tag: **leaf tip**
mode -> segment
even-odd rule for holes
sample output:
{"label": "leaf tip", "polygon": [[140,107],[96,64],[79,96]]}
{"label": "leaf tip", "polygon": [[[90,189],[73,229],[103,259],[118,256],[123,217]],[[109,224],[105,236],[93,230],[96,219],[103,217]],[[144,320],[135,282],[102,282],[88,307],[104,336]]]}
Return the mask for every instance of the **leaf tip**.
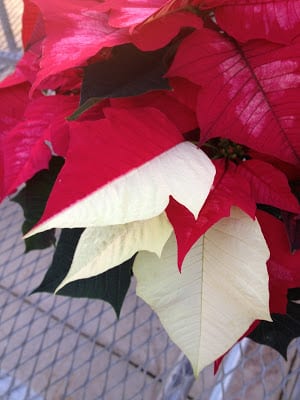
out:
{"label": "leaf tip", "polygon": [[58,291],[59,292],[68,282],[66,282],[65,278],[57,287],[54,291],[53,294],[55,295],[59,295]]}

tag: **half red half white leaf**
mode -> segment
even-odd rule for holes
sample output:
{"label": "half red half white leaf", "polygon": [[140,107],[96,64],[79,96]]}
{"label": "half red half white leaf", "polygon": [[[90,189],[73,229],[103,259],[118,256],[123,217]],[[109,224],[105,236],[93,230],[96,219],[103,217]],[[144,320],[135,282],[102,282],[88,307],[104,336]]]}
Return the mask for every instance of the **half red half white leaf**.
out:
{"label": "half red half white leaf", "polygon": [[[206,155],[194,145],[187,141],[176,146],[138,167],[124,174],[82,198],[48,218],[49,209],[57,208],[56,200],[61,201],[65,192],[58,196],[57,189],[64,186],[64,169],[58,179],[58,183],[54,189],[54,194],[50,195],[45,213],[39,225],[30,232],[28,236],[55,227],[81,227],[115,225],[152,218],[163,212],[169,203],[170,195],[190,210],[196,218],[207,197],[213,181],[215,170],[213,165]],[[79,182],[84,182],[74,174],[72,180],[74,192]]]}
{"label": "half red half white leaf", "polygon": [[[45,212],[38,226],[30,234],[55,227],[80,227],[113,225],[151,218],[160,214],[166,207],[171,195],[180,203],[185,205],[196,218],[211,188],[216,169],[204,152],[191,143],[180,143],[184,140],[176,127],[158,110],[151,108],[138,108],[134,110],[105,109],[106,118],[98,121],[70,122],[70,143],[65,164],[60,173],[49,198]],[[84,159],[84,163],[77,161]]]}

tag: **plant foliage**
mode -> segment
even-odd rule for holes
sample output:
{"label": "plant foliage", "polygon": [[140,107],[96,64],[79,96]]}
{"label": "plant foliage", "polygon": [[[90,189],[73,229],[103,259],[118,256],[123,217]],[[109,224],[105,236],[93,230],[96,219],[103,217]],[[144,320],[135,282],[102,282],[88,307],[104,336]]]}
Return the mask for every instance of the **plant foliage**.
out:
{"label": "plant foliage", "polygon": [[[111,0],[24,0],[23,30],[22,35],[24,54],[13,73],[0,83],[0,142],[1,200],[25,185],[15,199],[25,209],[27,250],[36,248],[28,238],[54,228],[63,229],[49,272],[38,289],[61,294],[105,299],[111,303],[118,314],[129,284],[133,254],[138,253],[134,269],[138,279],[138,294],[151,304],[160,316],[171,336],[179,320],[188,321],[182,337],[173,338],[189,357],[196,372],[226,351],[242,336],[258,324],[257,320],[274,315],[274,323],[263,321],[252,336],[256,338],[262,327],[273,327],[285,345],[279,348],[273,340],[259,340],[276,348],[285,356],[288,343],[300,333],[297,324],[288,323],[287,315],[298,316],[298,307],[287,300],[288,290],[300,286],[299,190],[300,168],[300,0],[153,0],[147,1]],[[52,173],[53,156],[60,156],[65,161],[59,172]],[[251,294],[242,282],[246,275],[251,282]],[[233,299],[217,303],[221,293]],[[48,243],[54,240],[51,232],[44,234]],[[216,340],[205,349],[206,343],[210,335]],[[289,335],[281,327],[286,323],[290,327]],[[159,265],[159,271],[151,276],[155,264]],[[200,335],[197,346],[193,340]]]}

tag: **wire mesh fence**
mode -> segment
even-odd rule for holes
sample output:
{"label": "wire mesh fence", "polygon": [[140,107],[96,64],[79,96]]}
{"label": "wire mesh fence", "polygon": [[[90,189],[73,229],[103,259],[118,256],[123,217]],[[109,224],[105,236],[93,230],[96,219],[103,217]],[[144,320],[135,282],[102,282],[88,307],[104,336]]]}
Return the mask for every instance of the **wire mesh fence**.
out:
{"label": "wire mesh fence", "polygon": [[23,7],[22,6],[22,2],[19,0],[1,0],[0,3],[0,79],[4,77],[6,74],[12,70],[14,65],[18,59],[21,55],[22,51],[21,46],[20,21]]}
{"label": "wire mesh fence", "polygon": [[[34,251],[24,255],[24,245],[21,237],[22,211],[18,205],[7,200],[0,207],[0,400],[94,400],[99,399],[148,400],[232,400],[247,399],[296,400],[300,398],[300,340],[294,340],[289,347],[287,362],[275,351],[247,340],[238,343],[225,358],[217,374],[213,375],[213,366],[207,367],[196,381],[193,376],[190,365],[177,348],[168,338],[157,317],[145,303],[136,297],[133,281],[118,321],[110,305],[98,300],[72,299],[44,294],[29,294],[40,283],[51,261],[52,250]],[[20,55],[20,17],[22,9],[20,0],[0,0],[0,72],[7,73]]]}

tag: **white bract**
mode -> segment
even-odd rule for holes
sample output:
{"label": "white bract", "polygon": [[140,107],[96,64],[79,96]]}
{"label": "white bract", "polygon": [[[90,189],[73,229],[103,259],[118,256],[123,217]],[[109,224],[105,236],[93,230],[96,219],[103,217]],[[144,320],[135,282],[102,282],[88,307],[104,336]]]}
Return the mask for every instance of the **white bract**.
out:
{"label": "white bract", "polygon": [[255,319],[270,320],[269,305],[268,275],[266,265],[270,253],[258,223],[238,209],[233,209],[230,217],[222,219],[204,234],[190,250],[184,261],[181,275],[177,268],[177,249],[175,235],[171,236],[164,248],[161,258],[144,250],[137,255],[134,265],[134,274],[137,279],[137,294],[149,304],[157,314],[171,338],[187,356],[191,362],[196,376],[206,366],[226,352],[244,333]]}
{"label": "white bract", "polygon": [[57,291],[70,282],[80,279],[90,278],[106,271],[116,266],[129,259],[140,250],[146,250],[154,253],[160,257],[163,247],[172,233],[173,229],[165,213],[148,220],[131,222],[127,224],[104,227],[95,227],[87,228],[83,233],[78,243],[70,269],[66,277],[60,284],[56,290]]}

